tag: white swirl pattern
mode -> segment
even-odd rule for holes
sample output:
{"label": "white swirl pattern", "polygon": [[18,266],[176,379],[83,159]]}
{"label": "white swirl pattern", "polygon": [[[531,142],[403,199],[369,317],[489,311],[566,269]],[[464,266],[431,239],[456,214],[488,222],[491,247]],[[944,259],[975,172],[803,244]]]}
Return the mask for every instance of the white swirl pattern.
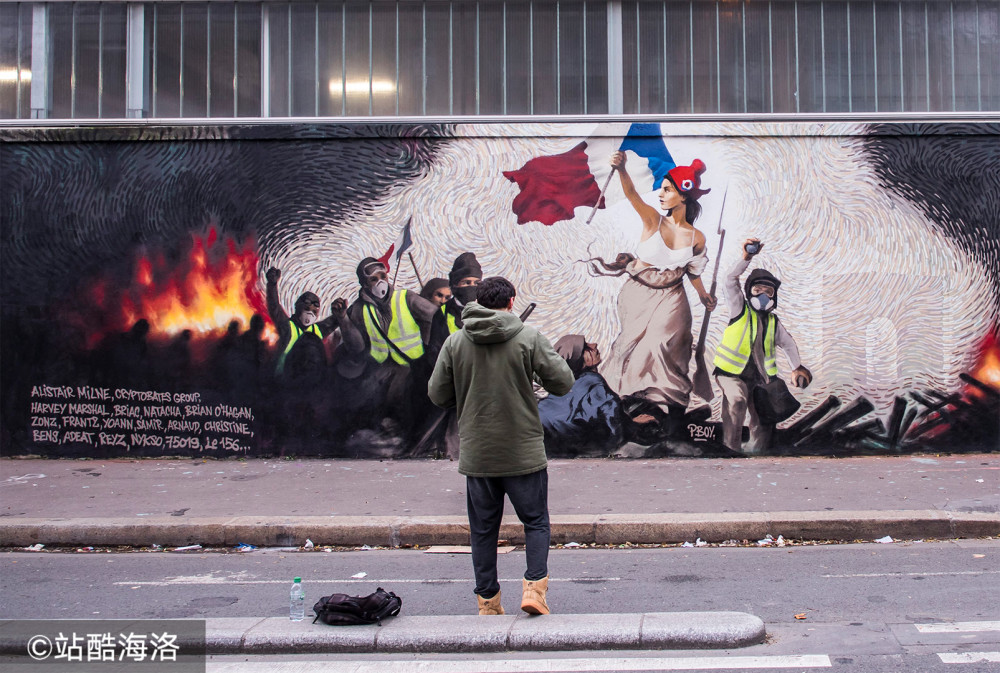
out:
{"label": "white swirl pattern", "polygon": [[[702,183],[714,191],[702,199],[706,210],[697,225],[707,236],[710,262],[703,279],[709,285],[717,251],[718,209],[728,181],[725,214],[726,243],[719,271],[720,307],[712,319],[707,351],[709,364],[727,320],[722,292],[725,273],[738,257],[743,239],[758,236],[766,245],[755,261],[782,278],[778,314],[797,341],[803,362],[816,377],[810,389],[797,393],[806,411],[833,394],[846,403],[863,394],[884,414],[895,396],[919,388],[955,389],[959,373],[969,370],[981,337],[998,320],[998,308],[984,266],[998,260],[974,260],[933,227],[915,206],[882,188],[859,148],[863,126],[664,124],[667,144],[679,164],[701,158],[708,166]],[[602,128],[591,125],[553,124],[459,125],[458,138],[441,151],[426,176],[394,188],[347,228],[309,227],[309,233],[286,241],[264,264],[283,268],[283,300],[289,305],[302,290],[317,291],[327,307],[333,298],[356,296],[355,266],[363,256],[381,256],[412,214],[413,254],[423,279],[447,275],[454,258],[463,251],[474,251],[487,275],[505,275],[518,287],[517,309],[538,302],[531,319],[552,341],[567,333],[581,333],[607,351],[619,330],[615,303],[623,278],[591,277],[581,260],[597,255],[612,260],[616,253],[635,248],[639,223],[614,178],[606,196],[610,206],[585,225],[589,209],[578,209],[576,219],[547,227],[534,222],[519,226],[510,206],[519,189],[501,176],[535,157],[563,152]],[[419,290],[412,266],[405,259],[396,284]],[[697,333],[703,310],[687,282]],[[787,362],[779,355],[781,374],[788,376]]]}

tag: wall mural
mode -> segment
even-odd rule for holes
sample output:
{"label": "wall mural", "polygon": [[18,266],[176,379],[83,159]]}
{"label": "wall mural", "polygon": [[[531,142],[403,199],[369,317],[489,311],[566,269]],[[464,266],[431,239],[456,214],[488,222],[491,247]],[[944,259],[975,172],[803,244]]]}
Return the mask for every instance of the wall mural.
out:
{"label": "wall mural", "polygon": [[455,457],[458,446],[456,420],[427,401],[426,382],[443,340],[461,327],[461,311],[483,276],[504,275],[519,289],[515,309],[551,339],[578,377],[568,396],[538,397],[550,456],[687,456],[892,454],[925,451],[995,451],[1000,441],[1000,124],[695,123],[483,124],[285,125],[0,129],[2,204],[2,320],[0,324],[1,452],[50,456],[313,455],[336,457]]}

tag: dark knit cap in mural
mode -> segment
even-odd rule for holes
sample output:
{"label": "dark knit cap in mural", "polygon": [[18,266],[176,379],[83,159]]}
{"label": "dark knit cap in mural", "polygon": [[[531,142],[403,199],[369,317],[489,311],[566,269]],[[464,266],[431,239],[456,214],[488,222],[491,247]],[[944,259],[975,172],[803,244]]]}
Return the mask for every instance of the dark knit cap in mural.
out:
{"label": "dark knit cap in mural", "polygon": [[449,274],[449,283],[453,286],[458,282],[464,278],[470,277],[483,278],[483,273],[482,268],[473,252],[464,252],[455,259],[451,272]]}

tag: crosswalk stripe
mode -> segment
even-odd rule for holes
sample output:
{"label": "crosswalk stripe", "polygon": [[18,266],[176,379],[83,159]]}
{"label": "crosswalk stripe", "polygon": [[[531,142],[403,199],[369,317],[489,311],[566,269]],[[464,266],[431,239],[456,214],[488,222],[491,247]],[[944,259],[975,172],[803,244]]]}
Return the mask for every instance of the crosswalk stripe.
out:
{"label": "crosswalk stripe", "polygon": [[942,662],[947,664],[964,663],[973,663],[1000,662],[1000,652],[965,652],[963,653],[939,653],[938,655]]}
{"label": "crosswalk stripe", "polygon": [[915,624],[916,629],[921,633],[949,633],[995,631],[1000,631],[1000,621],[981,621],[977,622],[961,622],[937,623]]}
{"label": "crosswalk stripe", "polygon": [[825,574],[820,577],[830,579],[876,578],[887,577],[887,578],[902,577],[925,577],[948,576],[978,576],[996,574],[1000,574],[1000,571],[976,570],[978,571],[950,571],[928,572],[894,572],[872,573],[832,574]]}
{"label": "crosswalk stripe", "polygon": [[594,671],[668,671],[691,670],[820,668],[833,666],[827,655],[783,655],[779,656],[730,656],[633,658],[629,657],[551,659],[527,659],[488,661],[427,660],[423,661],[381,661],[265,662],[209,662],[207,670],[211,673],[308,673],[313,670],[324,673],[384,673],[389,670],[395,673],[570,673]]}

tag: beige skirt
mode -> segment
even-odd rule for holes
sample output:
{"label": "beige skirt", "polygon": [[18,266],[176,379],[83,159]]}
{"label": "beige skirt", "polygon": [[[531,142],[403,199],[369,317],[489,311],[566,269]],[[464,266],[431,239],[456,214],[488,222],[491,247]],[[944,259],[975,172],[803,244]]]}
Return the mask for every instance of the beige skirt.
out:
{"label": "beige skirt", "polygon": [[663,271],[652,268],[642,271],[639,277],[651,285],[664,287],[660,290],[648,287],[630,277],[619,294],[617,307],[621,330],[600,370],[612,389],[622,396],[639,396],[666,409],[673,405],[687,408],[692,387],[689,372],[692,355],[692,315],[683,283],[685,272],[683,268]]}

